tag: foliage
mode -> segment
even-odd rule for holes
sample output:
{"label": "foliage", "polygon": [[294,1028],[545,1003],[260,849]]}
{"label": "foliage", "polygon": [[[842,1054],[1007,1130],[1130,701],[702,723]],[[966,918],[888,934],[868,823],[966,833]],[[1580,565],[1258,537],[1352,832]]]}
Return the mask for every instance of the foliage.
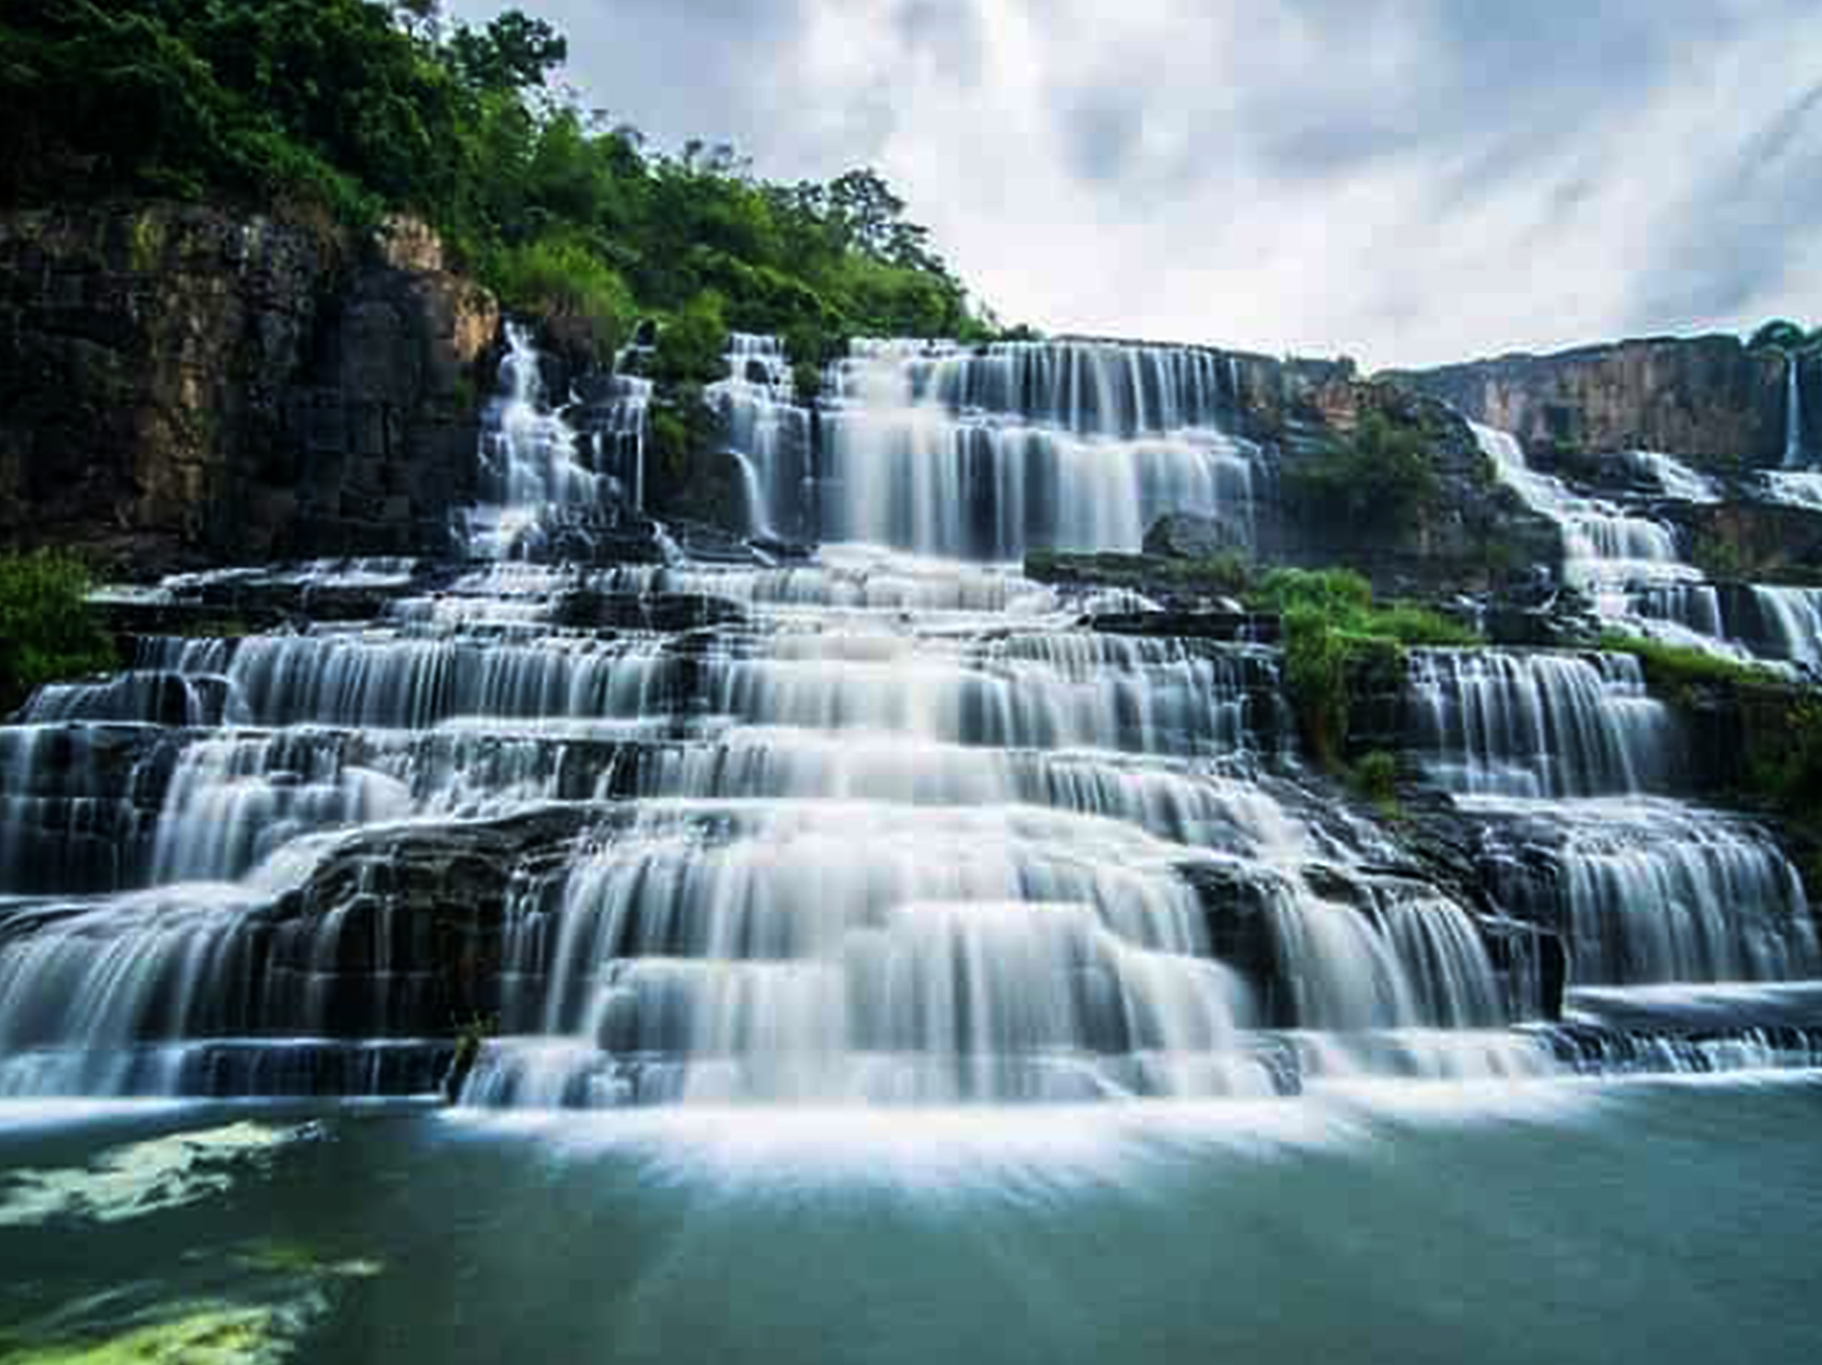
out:
{"label": "foliage", "polygon": [[1287,499],[1306,506],[1327,521],[1389,529],[1404,528],[1434,496],[1436,480],[1430,440],[1419,427],[1396,423],[1380,412],[1366,413],[1350,438],[1332,442],[1322,453],[1286,463],[1282,476]]}
{"label": "foliage", "polygon": [[1338,769],[1349,730],[1350,674],[1356,667],[1372,662],[1395,665],[1405,646],[1426,645],[1464,646],[1480,643],[1474,632],[1426,608],[1408,603],[1375,604],[1370,583],[1355,571],[1344,569],[1317,571],[1281,569],[1267,576],[1252,599],[1256,606],[1281,612],[1286,686],[1305,739],[1320,763]]}
{"label": "foliage", "polygon": [[1754,775],[1758,787],[1788,812],[1799,816],[1813,826],[1822,823],[1822,698],[1811,692],[1795,704],[1783,717],[1777,752],[1761,761]]}
{"label": "foliage", "polygon": [[962,287],[876,171],[855,170],[826,185],[757,182],[732,148],[688,144],[680,155],[648,154],[636,129],[609,126],[550,86],[568,43],[550,24],[509,9],[483,28],[435,23],[432,0],[392,6],[369,0],[10,0],[0,24],[0,201],[145,194],[320,214],[359,227],[394,209],[422,215],[510,306],[568,323],[604,351],[639,312],[682,323],[681,370],[699,376],[706,294],[718,296],[725,326],[791,335],[793,360],[823,359],[854,332],[985,336]]}
{"label": "foliage", "polygon": [[605,364],[626,341],[638,319],[637,305],[624,279],[584,242],[560,233],[504,249],[496,259],[492,274],[503,305],[514,312],[539,316],[553,331],[590,350]]}
{"label": "foliage", "polygon": [[1817,340],[1822,333],[1807,335],[1802,327],[1793,321],[1782,319],[1774,319],[1763,324],[1753,332],[1748,343],[1748,349],[1775,348],[1790,352],[1796,351]]}
{"label": "foliage", "polygon": [[116,665],[113,646],[87,602],[88,574],[81,562],[59,551],[0,554],[0,710],[11,710],[41,684],[109,669]]}
{"label": "foliage", "polygon": [[709,382],[719,378],[725,367],[722,357],[727,330],[724,301],[718,293],[706,290],[691,300],[658,335],[652,373],[658,382],[670,385]]}
{"label": "foliage", "polygon": [[1170,559],[1158,566],[1157,576],[1164,581],[1187,589],[1231,595],[1245,594],[1253,582],[1253,568],[1246,556],[1234,551],[1225,551],[1216,554],[1197,558]]}
{"label": "foliage", "polygon": [[1398,776],[1398,764],[1396,756],[1389,752],[1378,750],[1363,756],[1353,767],[1351,776],[1355,787],[1362,797],[1374,804],[1382,816],[1395,819],[1400,813],[1397,790]]}
{"label": "foliage", "polygon": [[1691,688],[1746,685],[1779,682],[1778,676],[1767,669],[1721,657],[1693,647],[1677,645],[1609,630],[1601,635],[1598,644],[1603,651],[1630,654],[1638,659],[1649,687],[1677,698],[1686,698]]}

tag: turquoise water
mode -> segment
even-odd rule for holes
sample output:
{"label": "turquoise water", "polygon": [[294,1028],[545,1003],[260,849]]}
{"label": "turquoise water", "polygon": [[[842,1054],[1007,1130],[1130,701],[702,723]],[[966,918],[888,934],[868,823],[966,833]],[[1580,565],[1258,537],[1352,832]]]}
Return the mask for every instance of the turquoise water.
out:
{"label": "turquoise water", "polygon": [[432,1361],[1477,1361],[1814,1361],[1822,1352],[1822,1074],[1775,1078],[1381,1086],[1275,1102],[967,1112],[763,1110],[531,1116],[368,1109],[18,1107],[0,1110],[0,1359]]}

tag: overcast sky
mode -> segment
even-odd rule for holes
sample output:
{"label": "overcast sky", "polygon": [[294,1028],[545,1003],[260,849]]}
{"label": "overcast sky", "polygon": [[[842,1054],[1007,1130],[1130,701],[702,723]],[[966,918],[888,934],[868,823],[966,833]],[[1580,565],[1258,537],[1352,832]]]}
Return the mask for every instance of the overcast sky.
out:
{"label": "overcast sky", "polygon": [[[1822,321],[1822,0],[900,0],[517,0],[567,32],[571,80],[596,105],[674,148],[690,137],[735,142],[768,178],[830,177],[858,164],[882,169],[966,280],[1007,320],[1071,330],[1355,356],[1372,365],[1432,363],[1512,348],[1543,349],[1638,332],[1740,329],[1777,314]],[[488,0],[452,0],[455,16],[483,19],[503,7]]]}

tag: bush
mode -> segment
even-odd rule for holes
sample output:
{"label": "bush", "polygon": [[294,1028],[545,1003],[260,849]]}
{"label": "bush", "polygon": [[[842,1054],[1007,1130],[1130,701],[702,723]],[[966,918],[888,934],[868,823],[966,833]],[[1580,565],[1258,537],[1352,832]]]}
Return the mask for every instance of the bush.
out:
{"label": "bush", "polygon": [[1384,751],[1374,751],[1361,758],[1354,766],[1352,774],[1356,790],[1379,809],[1382,816],[1395,817],[1399,812],[1397,785],[1398,781],[1398,763],[1394,754]]}
{"label": "bush", "polygon": [[1339,768],[1349,729],[1351,669],[1370,658],[1395,665],[1405,646],[1466,646],[1480,643],[1478,635],[1458,623],[1416,604],[1395,602],[1382,607],[1374,605],[1371,584],[1354,570],[1310,571],[1285,569],[1269,574],[1251,600],[1256,607],[1280,612],[1284,637],[1285,684],[1305,740],[1318,761],[1330,769]]}
{"label": "bush", "polygon": [[705,290],[659,328],[653,363],[653,377],[663,384],[674,386],[710,383],[725,377],[728,329],[724,319],[723,302],[718,294]]}
{"label": "bush", "polygon": [[490,281],[507,309],[540,317],[556,335],[589,345],[600,362],[607,364],[631,335],[639,311],[625,280],[581,240],[559,234],[500,251],[493,264]]}
{"label": "bush", "polygon": [[62,551],[42,550],[33,553],[0,555],[0,711],[11,711],[39,685],[112,668],[117,664],[113,645],[86,599],[89,584],[88,573],[80,561]]}
{"label": "bush", "polygon": [[1762,324],[1752,335],[1748,343],[1749,349],[1774,348],[1790,351],[1800,350],[1805,345],[1806,336],[1802,327],[1792,321],[1784,319],[1775,319]]}
{"label": "bush", "polygon": [[1434,498],[1436,481],[1430,438],[1418,427],[1397,424],[1380,412],[1364,415],[1352,437],[1331,443],[1322,453],[1286,462],[1282,477],[1286,500],[1303,506],[1323,520],[1339,524],[1360,524],[1388,531],[1405,527]]}

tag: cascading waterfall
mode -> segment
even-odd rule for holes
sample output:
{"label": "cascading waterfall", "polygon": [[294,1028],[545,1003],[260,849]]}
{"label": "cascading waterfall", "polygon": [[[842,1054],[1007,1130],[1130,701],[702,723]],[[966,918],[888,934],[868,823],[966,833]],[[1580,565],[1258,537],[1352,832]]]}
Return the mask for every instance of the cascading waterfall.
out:
{"label": "cascading waterfall", "polygon": [[[1800,600],[1784,589],[1747,585],[1752,611],[1728,610],[1731,599],[1682,558],[1675,529],[1663,521],[1633,514],[1614,504],[1576,495],[1560,480],[1530,469],[1519,441],[1509,433],[1472,423],[1478,442],[1502,480],[1517,491],[1530,508],[1558,524],[1564,544],[1563,580],[1588,594],[1598,614],[1626,631],[1742,661],[1765,660],[1811,665],[1822,650],[1822,635],[1802,633],[1811,623]],[[1652,478],[1668,497],[1690,502],[1712,502],[1719,496],[1713,484],[1669,456],[1636,450],[1625,455],[1626,462]]]}
{"label": "cascading waterfall", "polygon": [[947,343],[858,341],[848,359],[834,363],[826,378],[826,457],[822,493],[824,537],[981,559],[1014,560],[1033,547],[1136,550],[1150,521],[1167,510],[1196,512],[1219,518],[1245,537],[1251,527],[1256,451],[1230,431],[1237,405],[1236,371],[1212,351],[1080,341],[999,343],[974,349]]}
{"label": "cascading waterfall", "polygon": [[[315,623],[218,641],[147,636],[120,678],[42,689],[0,741],[0,1092],[11,1094],[419,1093],[458,1075],[469,1103],[545,1105],[764,1102],[987,1103],[1276,1094],[1337,1072],[1441,1076],[1550,1070],[1564,1045],[1539,1027],[1548,932],[1457,899],[1372,826],[1332,809],[1298,766],[1277,650],[1256,644],[1101,634],[1083,614],[1146,604],[1043,586],[1002,561],[1040,543],[1132,548],[1153,510],[1201,510],[1241,529],[1250,515],[1252,451],[1232,435],[1242,369],[1213,351],[1076,342],[985,347],[866,342],[829,374],[829,462],[798,468],[789,369],[774,341],[736,337],[719,400],[767,521],[797,516],[811,475],[827,531],[927,552],[833,545],[806,563],[531,563],[514,557],[547,527],[599,508],[609,461],[546,408],[530,339],[515,329],[480,462],[496,513],[475,522],[475,567],[353,561],[172,579],[144,602],[161,614],[271,596]],[[1494,823],[1541,797],[1565,806],[1664,786],[1676,734],[1630,660],[1590,654],[1413,651],[1412,724],[1433,771]],[[1568,908],[1515,881],[1509,910],[1589,942],[1589,980],[1798,975],[1815,961],[1806,905],[1774,847],[1746,828],[1664,803],[1685,852],[1618,879],[1597,873],[1606,849],[1560,824],[1530,862],[1558,868]],[[478,1050],[451,1035],[471,1020],[496,1029]]]}
{"label": "cascading waterfall", "polygon": [[1485,862],[1501,903],[1527,920],[1557,927],[1570,945],[1574,980],[1609,984],[1775,980],[1813,975],[1822,965],[1815,924],[1799,875],[1774,841],[1758,828],[1654,794],[1668,788],[1675,735],[1666,708],[1646,695],[1637,662],[1630,656],[1419,650],[1409,658],[1408,730],[1432,777],[1484,821]]}
{"label": "cascading waterfall", "polygon": [[1630,983],[1780,980],[1814,975],[1822,965],[1813,918],[1798,874],[1768,835],[1751,826],[1665,800],[1606,799],[1547,806],[1505,805],[1486,835],[1486,855],[1499,896],[1514,910],[1566,929],[1574,945],[1576,978],[1589,983]]}
{"label": "cascading waterfall", "polygon": [[706,398],[719,409],[725,429],[725,449],[740,469],[749,528],[755,536],[772,536],[782,519],[777,509],[798,495],[808,471],[810,413],[798,405],[791,363],[780,338],[733,332],[727,350],[728,377],[708,388]]}
{"label": "cascading waterfall", "polygon": [[[487,409],[480,453],[480,481],[484,503],[471,514],[470,548],[485,558],[508,558],[520,553],[541,536],[540,518],[549,512],[580,511],[600,508],[605,490],[602,477],[581,462],[579,433],[548,406],[540,356],[526,327],[510,321],[505,328],[508,351],[502,363],[502,393]],[[642,410],[646,393],[638,392],[631,401]]]}
{"label": "cascading waterfall", "polygon": [[1666,708],[1648,695],[1637,659],[1620,655],[1424,649],[1409,654],[1409,708],[1412,747],[1428,757],[1430,772],[1449,789],[1467,794],[1511,796],[1578,796],[1641,791],[1664,784],[1664,762],[1672,741],[1672,720]]}

